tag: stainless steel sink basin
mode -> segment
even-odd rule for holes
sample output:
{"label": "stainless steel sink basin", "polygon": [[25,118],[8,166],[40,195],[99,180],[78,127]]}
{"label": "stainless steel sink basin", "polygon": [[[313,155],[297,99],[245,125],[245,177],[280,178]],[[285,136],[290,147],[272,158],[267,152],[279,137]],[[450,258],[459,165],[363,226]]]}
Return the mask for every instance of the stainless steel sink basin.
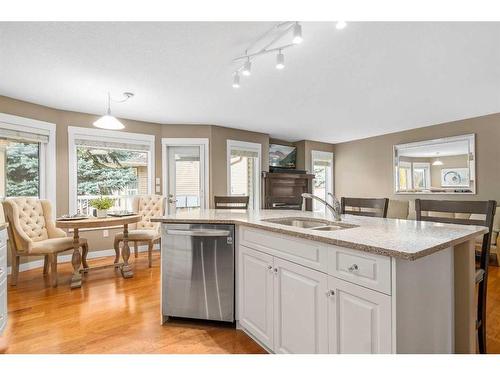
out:
{"label": "stainless steel sink basin", "polygon": [[[350,228],[348,227],[335,225],[331,226],[325,226],[313,228],[310,228],[317,231],[334,231],[344,229]],[[354,227],[355,226],[351,226],[349,227]]]}
{"label": "stainless steel sink basin", "polygon": [[289,217],[279,218],[265,219],[261,221],[290,226],[307,229],[322,231],[332,231],[353,228],[357,225],[327,221],[329,220],[317,219],[300,218]]}

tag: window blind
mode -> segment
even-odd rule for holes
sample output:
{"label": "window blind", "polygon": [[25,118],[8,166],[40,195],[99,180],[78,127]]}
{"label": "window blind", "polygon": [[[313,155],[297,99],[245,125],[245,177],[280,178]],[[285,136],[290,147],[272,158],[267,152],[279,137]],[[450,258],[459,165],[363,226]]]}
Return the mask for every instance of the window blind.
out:
{"label": "window blind", "polygon": [[314,161],[314,166],[320,166],[329,167],[331,165],[331,161],[324,160],[320,160],[316,159]]}
{"label": "window blind", "polygon": [[231,157],[240,157],[257,158],[258,156],[258,152],[250,150],[240,149],[234,149],[232,148],[230,152]]}
{"label": "window blind", "polygon": [[0,128],[0,138],[4,139],[20,141],[28,142],[43,143],[49,143],[49,136],[44,134],[27,132],[5,129]]}
{"label": "window blind", "polygon": [[81,146],[97,148],[118,149],[124,149],[134,151],[150,151],[150,146],[145,144],[129,143],[118,142],[110,141],[102,141],[82,139],[76,139],[75,142],[76,146]]}

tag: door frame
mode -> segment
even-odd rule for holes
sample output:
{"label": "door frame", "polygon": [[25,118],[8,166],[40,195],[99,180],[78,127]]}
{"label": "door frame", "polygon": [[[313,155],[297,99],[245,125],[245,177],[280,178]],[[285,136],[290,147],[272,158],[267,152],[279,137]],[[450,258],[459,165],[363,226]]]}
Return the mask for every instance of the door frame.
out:
{"label": "door frame", "polygon": [[[326,194],[325,200],[328,201],[328,193],[335,194],[335,172],[334,157],[334,153],[332,152],[316,150],[311,150],[310,169],[311,173],[314,174],[314,161],[318,159],[322,160],[328,159],[331,163],[331,176],[327,176],[326,184],[325,188]],[[313,205],[313,212],[314,210],[314,203]],[[314,186],[313,189],[314,192]]]}
{"label": "door frame", "polygon": [[[204,152],[200,153],[200,165],[203,169],[203,173],[200,174],[202,179],[201,183],[204,189],[203,196],[203,200],[199,206],[203,209],[209,208],[209,176],[210,178],[209,169],[209,138],[161,138],[162,164],[162,187],[163,195],[168,198],[169,191],[168,190],[168,172],[167,147],[172,146],[188,146],[203,147]],[[168,202],[165,209],[166,215],[168,212]]]}
{"label": "door frame", "polygon": [[258,161],[255,166],[254,177],[256,186],[254,188],[255,193],[254,195],[253,206],[253,210],[260,209],[261,203],[261,186],[262,152],[262,144],[260,143],[240,141],[238,140],[228,139],[226,147],[226,181],[227,185],[226,190],[228,196],[231,196],[231,151],[234,147],[234,149],[246,150],[256,152],[258,155]]}

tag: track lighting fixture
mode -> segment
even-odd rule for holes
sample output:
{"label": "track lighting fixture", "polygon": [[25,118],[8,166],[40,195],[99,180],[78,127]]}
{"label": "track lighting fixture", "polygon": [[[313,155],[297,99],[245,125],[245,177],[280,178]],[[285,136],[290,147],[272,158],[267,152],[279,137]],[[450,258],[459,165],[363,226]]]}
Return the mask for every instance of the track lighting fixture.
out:
{"label": "track lighting fixture", "polygon": [[234,74],[232,87],[235,88],[239,88],[240,86],[240,77],[238,73],[237,72]]}
{"label": "track lighting fixture", "polygon": [[347,25],[348,24],[344,21],[337,21],[336,25],[336,29],[340,30],[345,28]]}
{"label": "track lighting fixture", "polygon": [[303,41],[302,34],[302,29],[301,25],[297,22],[296,22],[293,27],[293,38],[292,40],[293,44],[299,44]]}
{"label": "track lighting fixture", "polygon": [[243,67],[242,74],[246,76],[250,76],[251,74],[251,63],[249,57],[246,62],[245,62]]}
{"label": "track lighting fixture", "polygon": [[276,69],[282,70],[285,66],[285,63],[284,56],[281,50],[280,49],[278,55],[277,53],[276,64]]}

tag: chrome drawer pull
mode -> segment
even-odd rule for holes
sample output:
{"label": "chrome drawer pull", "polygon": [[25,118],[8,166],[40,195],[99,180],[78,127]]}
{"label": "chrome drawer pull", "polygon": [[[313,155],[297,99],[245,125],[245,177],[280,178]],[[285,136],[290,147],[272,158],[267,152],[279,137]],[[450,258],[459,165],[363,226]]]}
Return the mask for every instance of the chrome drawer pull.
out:
{"label": "chrome drawer pull", "polygon": [[358,271],[359,269],[358,265],[356,264],[351,265],[348,269],[350,273],[351,272]]}

